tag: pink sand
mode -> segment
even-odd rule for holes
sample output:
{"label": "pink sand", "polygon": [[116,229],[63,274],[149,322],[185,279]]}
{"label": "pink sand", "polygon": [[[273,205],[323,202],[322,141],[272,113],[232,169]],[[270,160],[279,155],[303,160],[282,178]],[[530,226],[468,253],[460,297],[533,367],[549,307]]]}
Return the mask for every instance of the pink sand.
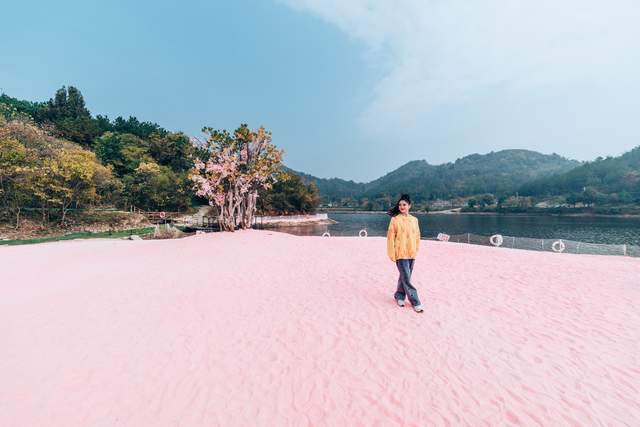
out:
{"label": "pink sand", "polygon": [[297,237],[268,231],[249,231],[162,241],[75,241],[17,247],[0,247],[0,426],[448,426],[557,425],[608,426],[640,426],[640,259],[545,253],[425,241],[415,265],[414,282],[427,309],[422,315],[395,305],[392,298],[398,274],[387,256],[384,238]]}

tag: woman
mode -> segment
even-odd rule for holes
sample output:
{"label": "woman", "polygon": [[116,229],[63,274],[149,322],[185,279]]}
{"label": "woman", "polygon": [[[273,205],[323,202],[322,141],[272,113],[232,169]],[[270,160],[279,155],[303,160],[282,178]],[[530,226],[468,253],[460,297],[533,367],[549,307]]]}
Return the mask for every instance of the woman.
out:
{"label": "woman", "polygon": [[415,258],[418,252],[420,243],[420,233],[418,221],[416,217],[409,214],[411,203],[409,195],[403,194],[394,207],[387,213],[392,217],[388,227],[387,240],[387,250],[389,258],[395,263],[399,271],[399,277],[396,291],[394,297],[398,305],[403,308],[405,296],[407,296],[415,311],[419,313],[423,312],[423,308],[418,297],[417,290],[411,283],[411,276]]}

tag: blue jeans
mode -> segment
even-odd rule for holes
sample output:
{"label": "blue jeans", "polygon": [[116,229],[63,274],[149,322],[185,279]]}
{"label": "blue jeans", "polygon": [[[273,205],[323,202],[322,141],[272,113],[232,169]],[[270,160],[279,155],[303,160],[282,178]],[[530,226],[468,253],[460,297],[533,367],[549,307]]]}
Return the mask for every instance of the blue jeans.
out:
{"label": "blue jeans", "polygon": [[404,300],[406,295],[413,307],[421,304],[419,299],[416,288],[411,285],[411,276],[415,259],[399,259],[395,261],[400,274],[397,286],[397,290],[394,296],[395,300]]}

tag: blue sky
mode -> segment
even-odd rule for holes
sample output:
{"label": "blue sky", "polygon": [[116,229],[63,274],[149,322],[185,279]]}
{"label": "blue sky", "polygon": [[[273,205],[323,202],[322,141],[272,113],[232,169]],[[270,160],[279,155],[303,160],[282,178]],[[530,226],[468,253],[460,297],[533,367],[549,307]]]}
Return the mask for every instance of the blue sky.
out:
{"label": "blue sky", "polygon": [[339,177],[361,181],[374,179],[410,160],[425,159],[433,164],[453,160],[467,154],[509,148],[525,148],[585,160],[601,155],[617,155],[640,144],[640,60],[635,53],[639,37],[640,6],[631,1],[618,0],[610,3],[571,0],[561,3],[544,0],[534,3],[489,0],[476,5],[462,1],[405,0],[394,3],[370,0],[342,2],[335,0],[242,0],[230,2],[108,1],[11,2],[2,9],[0,72],[0,88],[9,95],[28,100],[47,100],[61,85],[74,85],[82,91],[93,114],[133,116],[199,137],[201,127],[234,128],[241,122],[272,129],[275,143],[285,150],[286,165],[322,177]]}

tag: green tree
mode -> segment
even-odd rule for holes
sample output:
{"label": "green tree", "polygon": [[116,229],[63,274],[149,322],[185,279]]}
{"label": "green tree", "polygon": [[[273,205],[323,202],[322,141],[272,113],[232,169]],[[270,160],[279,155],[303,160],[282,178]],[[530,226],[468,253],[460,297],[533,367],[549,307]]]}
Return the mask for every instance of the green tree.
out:
{"label": "green tree", "polygon": [[185,178],[178,175],[168,167],[159,165],[152,161],[140,163],[133,174],[128,175],[124,177],[125,192],[130,204],[140,209],[153,211],[162,210],[181,210],[185,209],[189,202],[189,196]]}
{"label": "green tree", "polygon": [[120,134],[116,132],[107,132],[95,140],[95,151],[99,159],[105,164],[112,165],[116,174],[121,177],[134,172],[142,162],[153,162],[153,158],[149,152],[149,147],[147,142],[132,134]]}
{"label": "green tree", "polygon": [[300,176],[290,173],[282,172],[278,177],[276,182],[272,188],[261,190],[258,197],[259,203],[259,209],[266,214],[275,214],[279,215],[294,214],[306,214],[315,212],[319,204],[320,200],[317,187],[314,183],[305,184]]}
{"label": "green tree", "polygon": [[5,94],[0,94],[0,116],[4,116],[7,120],[11,119],[34,120],[38,118],[38,114],[42,107],[42,103],[20,100],[11,97]]}
{"label": "green tree", "polygon": [[96,161],[95,154],[72,144],[65,144],[53,159],[47,159],[43,162],[45,167],[50,172],[51,182],[49,190],[52,197],[50,201],[59,206],[61,210],[61,223],[64,224],[68,210],[73,206],[77,207],[81,204],[88,204],[98,200],[96,179],[104,180],[110,173],[103,165]]}
{"label": "green tree", "polygon": [[592,206],[595,202],[598,196],[597,192],[592,188],[589,187],[584,190],[583,194],[582,199],[585,205],[590,206]]}
{"label": "green tree", "polygon": [[485,194],[480,197],[479,202],[481,207],[483,208],[487,206],[491,206],[491,205],[495,204],[495,197],[491,194]]}
{"label": "green tree", "polygon": [[20,214],[22,205],[28,202],[30,198],[28,185],[30,172],[28,165],[29,160],[29,154],[27,148],[14,138],[0,138],[0,197],[3,209],[12,214],[15,218],[16,228],[20,226]]}
{"label": "green tree", "polygon": [[76,207],[98,202],[101,196],[111,187],[116,188],[118,183],[114,181],[110,170],[99,163],[94,153],[83,148],[76,144],[53,138],[29,121],[12,120],[1,124],[0,129],[0,174],[2,183],[3,205],[11,204],[18,224],[21,206],[38,207],[42,209],[43,222],[48,222],[50,213],[49,208],[59,209],[61,222],[65,222],[67,213],[71,207]]}
{"label": "green tree", "polygon": [[578,194],[574,193],[572,193],[566,196],[566,202],[570,205],[574,207],[575,207],[577,203],[582,201],[582,197]]}
{"label": "green tree", "polygon": [[497,203],[498,208],[502,208],[503,204],[505,203],[508,198],[507,196],[503,195],[498,198]]}
{"label": "green tree", "polygon": [[141,122],[135,117],[130,116],[126,121],[123,117],[119,116],[113,122],[110,129],[119,133],[124,133],[131,134],[143,139],[147,139],[151,137],[151,135],[156,134],[164,137],[168,132],[157,124],[150,122]]}
{"label": "green tree", "polygon": [[186,135],[181,133],[152,133],[148,138],[149,153],[158,164],[169,167],[175,171],[187,171],[193,166],[193,153],[194,149],[192,143]]}
{"label": "green tree", "polygon": [[57,135],[63,138],[88,146],[92,144],[94,138],[99,135],[101,130],[97,122],[92,118],[90,113],[86,107],[84,99],[81,93],[77,88],[70,86],[67,88],[63,86],[47,103],[43,104],[37,115],[40,121],[47,122],[53,124]]}

